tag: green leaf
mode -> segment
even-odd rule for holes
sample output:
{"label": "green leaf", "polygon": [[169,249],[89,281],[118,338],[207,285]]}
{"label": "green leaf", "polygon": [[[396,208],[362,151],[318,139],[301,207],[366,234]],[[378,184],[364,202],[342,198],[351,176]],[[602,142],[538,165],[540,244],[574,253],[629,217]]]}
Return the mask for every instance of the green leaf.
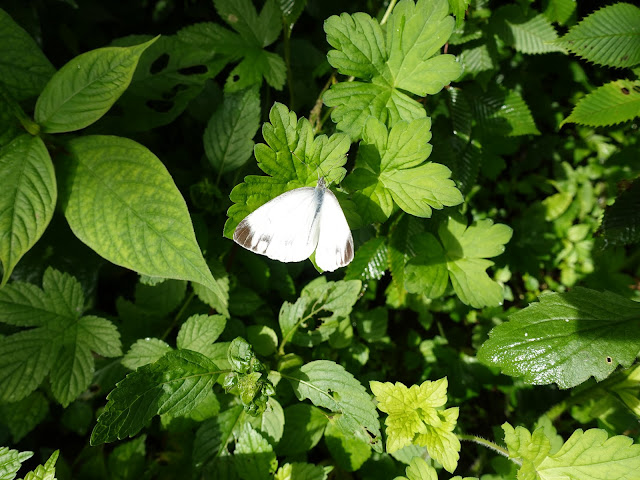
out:
{"label": "green leaf", "polygon": [[7,447],[0,447],[0,470],[0,480],[13,480],[18,471],[21,467],[21,464],[33,456],[33,452],[28,451],[20,452],[16,450],[12,450]]}
{"label": "green leaf", "polygon": [[0,150],[0,176],[5,184],[0,191],[0,258],[3,268],[3,275],[0,287],[7,282],[15,266],[22,257],[36,242],[42,235],[52,218],[57,198],[57,188],[54,169],[50,156],[41,138],[25,134],[16,138]]}
{"label": "green leaf", "polygon": [[55,450],[51,455],[44,465],[38,465],[35,470],[29,472],[25,475],[24,480],[55,480],[55,465],[57,461],[59,454],[59,450]]}
{"label": "green leaf", "polygon": [[337,427],[333,423],[329,423],[325,430],[324,437],[327,448],[335,461],[340,468],[349,472],[353,472],[359,470],[363,463],[371,457],[371,449],[370,445],[352,436],[345,436],[343,432]]}
{"label": "green leaf", "polygon": [[422,457],[416,456],[411,459],[409,466],[407,466],[405,472],[407,477],[400,477],[401,480],[438,480],[436,469],[432,468]]}
{"label": "green leaf", "polygon": [[409,122],[426,116],[424,108],[403,91],[422,96],[437,94],[442,88],[460,75],[461,67],[452,55],[440,55],[439,51],[453,31],[454,19],[448,15],[449,7],[446,0],[419,0],[417,4],[410,0],[406,0],[397,4],[389,18],[385,36],[377,20],[364,13],[344,14],[327,19],[324,26],[328,43],[336,49],[328,53],[328,62],[343,74],[361,78],[367,82],[344,82],[333,85],[323,96],[324,104],[333,108],[332,118],[339,129],[347,133],[354,140],[359,139],[368,117],[372,116],[390,127],[401,121]]}
{"label": "green leaf", "polygon": [[109,471],[113,478],[119,480],[131,480],[142,477],[145,473],[146,461],[146,448],[145,444],[147,437],[146,435],[142,435],[130,441],[121,444],[114,448],[112,453],[108,456],[108,465]]}
{"label": "green leaf", "polygon": [[309,451],[316,446],[322,437],[328,422],[327,414],[318,408],[308,404],[298,403],[284,408],[284,430],[282,438],[277,447],[277,454],[282,455],[291,456]]}
{"label": "green leaf", "polygon": [[459,58],[460,63],[463,65],[465,78],[468,75],[474,77],[483,72],[494,70],[498,67],[497,60],[494,53],[491,49],[488,41],[480,43],[475,42],[471,44],[460,53]]}
{"label": "green leaf", "polygon": [[301,346],[311,347],[329,339],[330,335],[336,331],[341,320],[349,317],[353,306],[358,299],[363,284],[358,280],[327,282],[325,277],[320,277],[304,287],[298,300],[293,304],[284,301],[279,314],[279,323],[284,343],[290,341],[295,344]]}
{"label": "green leaf", "polygon": [[623,245],[636,243],[640,242],[640,180],[635,180],[628,188],[618,195],[614,204],[606,208],[602,222],[602,230],[606,241],[614,245]]}
{"label": "green leaf", "polygon": [[[176,35],[164,35],[159,38],[142,53],[129,86],[119,99],[115,108],[103,117],[99,125],[104,131],[147,131],[156,127],[168,124],[178,117],[202,91],[207,81],[217,75],[225,66],[229,60],[228,56],[220,55],[214,50],[201,47],[198,43],[184,41],[180,32]],[[145,35],[133,35],[113,40],[112,47],[131,47],[148,40],[152,37]]]}
{"label": "green leaf", "polygon": [[83,292],[79,282],[73,277],[50,268],[45,271],[42,290],[31,284],[15,282],[0,289],[0,317],[4,323],[24,327],[36,327],[0,339],[0,399],[4,401],[17,401],[24,398],[39,386],[49,372],[53,396],[65,407],[88,387],[93,377],[94,363],[91,351],[111,358],[121,355],[121,348],[119,334],[115,326],[107,320],[93,316],[81,316],[85,309]]}
{"label": "green leaf", "polygon": [[470,0],[448,0],[451,10],[456,19],[456,28],[460,28],[464,23],[465,13],[470,3]]}
{"label": "green leaf", "polygon": [[640,62],[640,35],[637,28],[640,23],[640,8],[628,3],[619,3],[603,7],[588,16],[570,29],[557,43],[571,52],[590,62],[611,67],[632,67]]}
{"label": "green leaf", "polygon": [[221,174],[235,170],[245,164],[252,154],[254,145],[253,138],[258,130],[260,117],[260,101],[257,88],[256,87],[225,95],[223,103],[217,111],[211,116],[204,134],[203,141],[206,154],[213,168]]}
{"label": "green leaf", "polygon": [[482,220],[468,227],[465,220],[456,216],[452,216],[439,226],[438,233],[445,251],[446,263],[454,290],[462,302],[475,308],[500,305],[503,300],[503,288],[486,274],[486,269],[494,263],[484,259],[500,255],[504,250],[504,245],[511,239],[512,229],[504,224],[495,224],[489,219]]}
{"label": "green leaf", "polygon": [[226,316],[218,315],[211,316],[204,314],[193,315],[187,319],[180,329],[177,336],[177,347],[180,349],[189,349],[206,355],[208,351],[208,347],[215,342],[224,330],[227,322]]}
{"label": "green leaf", "polygon": [[283,435],[285,422],[285,418],[283,409],[279,402],[274,397],[270,397],[267,405],[267,409],[258,417],[248,417],[247,419],[250,424],[255,428],[268,440],[270,444],[274,446],[278,445]]}
{"label": "green leaf", "polygon": [[63,66],[49,81],[38,98],[35,111],[35,119],[44,132],[51,133],[69,132],[84,128],[96,121],[106,113],[129,85],[141,54],[156,40],[155,39],[133,47],[108,47],[87,52],[76,57]]}
{"label": "green leaf", "polygon": [[129,350],[124,356],[121,362],[124,366],[132,370],[135,370],[142,366],[156,362],[167,353],[173,350],[166,342],[156,338],[145,338],[138,340],[131,346]]}
{"label": "green leaf", "polygon": [[560,478],[565,478],[569,480],[578,480],[587,478],[597,480],[631,480],[637,477],[637,473],[640,468],[640,445],[634,445],[632,438],[620,435],[609,438],[606,431],[598,429],[583,430],[578,428],[557,452],[549,456],[550,443],[540,427],[532,434],[522,427],[513,427],[506,423],[502,426],[505,432],[505,439],[511,457],[521,459],[522,465],[518,473],[518,480],[532,479],[549,480]]}
{"label": "green leaf", "polygon": [[275,103],[269,114],[270,122],[263,125],[262,134],[267,144],[257,144],[254,149],[259,168],[272,177],[258,176],[248,176],[231,191],[230,198],[234,203],[227,212],[228,219],[224,227],[224,235],[231,238],[238,223],[250,213],[268,201],[290,189],[306,186],[315,186],[320,176],[326,179],[327,184],[338,183],[344,176],[346,171],[343,167],[350,145],[349,136],[337,133],[329,137],[322,135],[315,137],[311,124],[304,118],[297,120],[295,113],[289,111],[283,104]]}
{"label": "green leaf", "polygon": [[417,255],[410,260],[406,265],[405,270],[405,286],[408,292],[418,294],[422,294],[429,298],[433,299],[441,297],[444,293],[448,284],[449,277],[445,255],[442,247],[435,237],[429,233],[423,233],[413,239],[414,245],[414,249]]}
{"label": "green leaf", "polygon": [[241,479],[246,480],[268,480],[272,479],[278,464],[273,448],[265,438],[248,424],[245,424],[236,442],[233,458],[236,469]]}
{"label": "green leaf", "polygon": [[[35,392],[27,397],[17,402],[0,404],[0,423],[5,425],[11,434],[13,442],[17,443],[36,427],[45,417],[49,410],[49,406],[45,397],[39,392]],[[0,472],[2,468],[0,465]]]}
{"label": "green leaf", "polygon": [[550,22],[555,22],[561,25],[565,25],[574,13],[577,5],[575,0],[549,0],[543,14]]}
{"label": "green leaf", "polygon": [[436,381],[426,381],[420,385],[413,385],[409,388],[399,382],[395,384],[370,381],[370,387],[378,402],[378,408],[389,415],[385,421],[387,438],[386,447],[387,452],[392,453],[405,446],[413,444],[427,447],[430,456],[442,464],[447,471],[453,472],[457,465],[459,457],[460,443],[456,435],[452,433],[458,417],[458,407],[453,407],[445,410],[441,409],[447,401],[447,389],[448,383],[446,377]]}
{"label": "green leaf", "polygon": [[156,415],[169,414],[173,416],[184,416],[196,408],[207,396],[220,372],[217,366],[206,357],[201,354],[187,350],[170,351],[153,364],[143,366],[126,376],[107,397],[108,402],[91,435],[91,446],[122,439],[135,435]]}
{"label": "green leaf", "polygon": [[279,8],[285,23],[291,28],[296,21],[304,10],[307,0],[280,0],[276,3],[278,3]]}
{"label": "green leaf", "polygon": [[288,370],[281,375],[291,383],[295,395],[301,400],[307,397],[315,405],[340,414],[332,419],[336,426],[341,429],[346,436],[354,436],[368,444],[376,451],[381,451],[379,424],[377,413],[374,405],[364,387],[348,372],[341,366],[333,362],[325,360],[316,360],[301,367]]}
{"label": "green leaf", "polygon": [[326,480],[333,467],[329,466],[313,465],[313,464],[298,462],[286,463],[279,468],[275,475],[275,480]]}
{"label": "green leaf", "polygon": [[540,301],[510,316],[510,321],[502,324],[492,330],[489,338],[479,350],[478,357],[483,363],[501,367],[504,374],[522,376],[526,382],[536,384],[556,383],[562,388],[569,388],[578,385],[593,375],[599,382],[611,374],[618,364],[628,367],[632,364],[640,348],[640,304],[609,292],[602,292],[576,287],[569,292],[543,294]]}
{"label": "green leaf", "polygon": [[56,70],[45,56],[31,36],[10,17],[4,10],[0,9],[0,58],[2,58],[2,69],[0,69],[0,81],[17,101],[25,100],[39,94]]}
{"label": "green leaf", "polygon": [[203,284],[218,295],[221,306],[226,307],[226,296],[210,273],[198,246],[185,202],[166,169],[155,155],[141,145],[129,139],[107,136],[86,136],[71,140],[68,144],[69,157],[65,157],[64,171],[61,175],[63,193],[63,211],[74,234],[97,253],[112,262],[150,276],[188,280]]}
{"label": "green leaf", "polygon": [[226,451],[226,444],[233,439],[232,433],[244,415],[242,407],[237,405],[204,422],[197,431],[194,442],[193,453],[193,460],[196,469],[213,469],[220,456]]}
{"label": "green leaf", "polygon": [[387,246],[385,237],[377,237],[369,240],[359,247],[355,254],[353,261],[349,264],[345,273],[344,280],[350,280],[358,279],[364,281],[380,279],[384,274],[387,268]]}
{"label": "green leaf", "polygon": [[533,10],[523,10],[519,5],[507,5],[496,10],[491,17],[492,27],[503,41],[521,53],[530,54],[538,54],[552,52],[564,52],[563,48],[556,42],[558,38],[557,33],[545,15],[539,14]]}
{"label": "green leaf", "polygon": [[634,119],[640,115],[640,81],[618,80],[600,86],[580,100],[567,118],[562,122],[561,126],[569,122],[592,126],[608,126]]}
{"label": "green leaf", "polygon": [[[431,136],[429,119],[414,120],[410,123],[400,122],[388,131],[384,124],[374,118],[370,118],[365,125],[354,172],[344,181],[348,188],[362,187],[362,179],[366,176],[370,185],[365,191],[354,192],[353,200],[363,212],[371,202],[378,203],[382,216],[368,218],[362,213],[365,223],[386,220],[392,212],[392,205],[388,205],[386,200],[380,200],[389,195],[401,209],[415,216],[430,217],[433,208],[440,209],[461,203],[463,198],[453,181],[449,179],[451,172],[447,167],[432,162],[423,163],[431,151],[431,145],[427,143]],[[367,195],[371,189],[380,192],[375,195]]]}

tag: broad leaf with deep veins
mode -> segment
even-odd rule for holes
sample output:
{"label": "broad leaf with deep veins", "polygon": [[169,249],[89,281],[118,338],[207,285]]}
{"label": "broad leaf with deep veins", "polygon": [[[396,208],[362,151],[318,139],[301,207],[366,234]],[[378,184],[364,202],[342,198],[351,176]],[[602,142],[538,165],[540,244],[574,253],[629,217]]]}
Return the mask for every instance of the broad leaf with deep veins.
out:
{"label": "broad leaf with deep veins", "polygon": [[197,243],[186,204],[169,173],[157,157],[142,145],[125,138],[109,136],[86,136],[71,140],[68,144],[69,155],[65,158],[64,171],[60,174],[64,213],[75,235],[99,254],[111,262],[150,276],[188,280],[203,284],[219,297],[221,305],[226,307],[226,296],[211,274]]}
{"label": "broad leaf with deep veins", "polygon": [[538,302],[510,316],[510,320],[494,328],[478,353],[478,358],[486,364],[501,367],[504,374],[522,376],[526,382],[536,384],[557,383],[560,388],[568,388],[578,385],[593,375],[599,382],[613,372],[619,364],[627,368],[633,363],[640,348],[640,304],[615,294],[577,287],[567,293],[549,293],[541,296]]}

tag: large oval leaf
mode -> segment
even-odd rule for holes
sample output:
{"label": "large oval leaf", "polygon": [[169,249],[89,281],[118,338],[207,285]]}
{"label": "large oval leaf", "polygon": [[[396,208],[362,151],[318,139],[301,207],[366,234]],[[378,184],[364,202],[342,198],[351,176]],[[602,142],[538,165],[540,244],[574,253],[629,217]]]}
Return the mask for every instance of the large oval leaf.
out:
{"label": "large oval leaf", "polygon": [[87,136],[71,140],[68,145],[69,155],[66,159],[60,182],[63,189],[63,210],[71,228],[76,236],[103,257],[114,263],[150,276],[188,280],[200,283],[211,289],[219,297],[221,306],[226,307],[226,297],[212,276],[197,243],[186,204],[167,170],[157,157],[145,147],[129,139],[110,136]]}
{"label": "large oval leaf", "polygon": [[0,260],[4,270],[1,285],[5,284],[18,261],[35,243],[41,236],[52,218],[57,196],[57,190],[54,170],[48,151],[40,138],[25,134],[18,137],[0,151],[0,176],[4,185],[0,191]]}

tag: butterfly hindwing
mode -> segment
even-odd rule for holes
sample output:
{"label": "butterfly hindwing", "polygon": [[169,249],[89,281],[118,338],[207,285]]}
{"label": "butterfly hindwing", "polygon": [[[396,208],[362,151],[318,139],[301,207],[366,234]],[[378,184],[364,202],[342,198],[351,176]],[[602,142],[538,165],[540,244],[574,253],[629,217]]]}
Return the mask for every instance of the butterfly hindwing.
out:
{"label": "butterfly hindwing", "polygon": [[319,233],[318,242],[316,250],[315,260],[318,267],[325,271],[333,271],[350,263],[354,255],[353,241],[350,229],[343,212],[335,195],[329,189],[325,189],[319,217]]}
{"label": "butterfly hindwing", "polygon": [[263,205],[242,220],[235,229],[233,239],[242,246],[257,253],[282,262],[293,262],[305,260],[313,253],[318,242],[319,226],[318,206],[323,205],[318,196],[319,192],[315,188],[309,187],[302,187],[284,193]]}

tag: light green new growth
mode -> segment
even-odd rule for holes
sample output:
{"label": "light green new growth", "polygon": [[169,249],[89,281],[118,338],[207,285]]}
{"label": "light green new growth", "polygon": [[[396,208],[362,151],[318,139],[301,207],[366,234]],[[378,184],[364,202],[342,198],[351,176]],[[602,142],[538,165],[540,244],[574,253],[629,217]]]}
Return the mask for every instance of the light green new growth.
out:
{"label": "light green new growth", "polygon": [[33,456],[33,452],[28,451],[20,452],[17,450],[12,450],[7,447],[0,447],[0,471],[2,475],[2,480],[13,480],[18,471],[21,467],[21,464]]}
{"label": "light green new growth", "polygon": [[94,371],[93,352],[106,357],[115,357],[121,355],[120,335],[115,325],[109,321],[99,317],[82,315],[86,307],[84,295],[81,285],[75,278],[50,268],[45,271],[42,290],[33,284],[15,282],[0,289],[0,319],[5,323],[19,327],[35,327],[0,338],[0,400],[14,402],[26,397],[40,385],[45,376],[49,374],[53,396],[64,406],[68,405],[90,385]]}
{"label": "light green new growth", "polygon": [[275,474],[274,480],[325,480],[328,478],[328,474],[333,470],[333,466],[328,466],[314,465],[309,463],[295,462],[293,463],[287,463],[281,466]]}
{"label": "light green new growth", "polygon": [[459,458],[460,443],[453,431],[456,425],[459,411],[458,407],[453,407],[446,410],[442,409],[447,400],[446,392],[448,384],[446,377],[436,381],[426,381],[420,385],[413,385],[409,388],[399,382],[393,384],[389,382],[383,383],[375,381],[370,382],[370,386],[378,403],[378,409],[388,414],[385,422],[387,438],[386,449],[388,453],[392,453],[408,445],[414,444],[427,447],[430,456],[442,464],[447,471],[454,472]]}
{"label": "light green new growth", "polygon": [[505,432],[505,440],[511,457],[520,461],[522,465],[518,472],[518,480],[554,480],[560,478],[570,480],[635,480],[640,470],[640,445],[634,444],[631,438],[620,435],[609,438],[606,431],[598,429],[584,431],[578,428],[556,453],[550,454],[551,446],[550,440],[546,437],[542,428],[538,428],[532,434],[524,427],[513,427],[506,422],[502,427]]}
{"label": "light green new growth", "polygon": [[55,450],[51,455],[44,465],[38,465],[35,470],[27,473],[23,480],[56,480],[55,475],[55,465],[59,456],[59,450]]}
{"label": "light green new growth", "polygon": [[401,120],[408,121],[427,117],[423,106],[404,92],[408,92],[422,97],[435,94],[461,74],[462,68],[453,55],[440,55],[439,50],[447,41],[453,30],[455,22],[448,14],[449,6],[446,0],[418,0],[417,4],[410,0],[402,0],[395,7],[383,29],[377,20],[364,13],[359,12],[352,15],[344,14],[327,19],[324,26],[328,41],[335,49],[328,53],[328,62],[342,74],[360,78],[364,81],[342,82],[334,85],[325,93],[323,100],[328,107],[335,107],[331,116],[339,129],[349,134],[353,141],[359,139],[368,117],[372,116],[391,127]]}

